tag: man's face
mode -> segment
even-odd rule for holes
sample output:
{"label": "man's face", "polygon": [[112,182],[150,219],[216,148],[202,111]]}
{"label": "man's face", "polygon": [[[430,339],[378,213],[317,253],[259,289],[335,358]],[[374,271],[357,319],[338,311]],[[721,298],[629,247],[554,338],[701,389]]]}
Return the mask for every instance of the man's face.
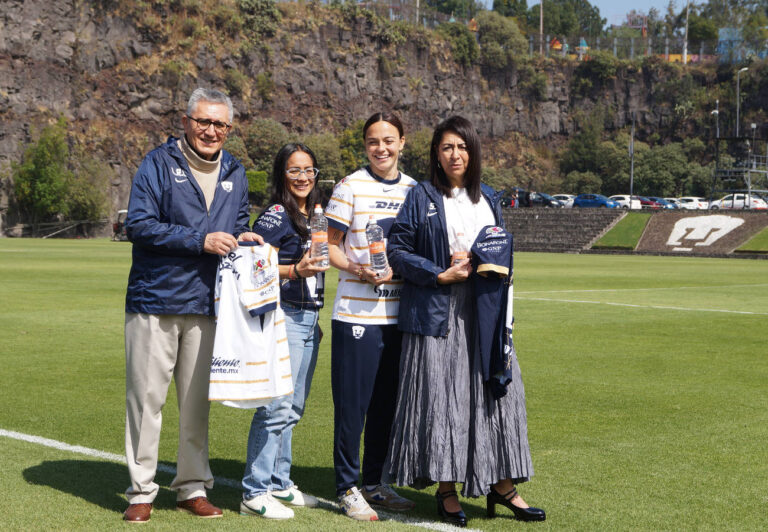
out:
{"label": "man's face", "polygon": [[226,104],[200,101],[189,116],[183,116],[182,121],[187,141],[201,157],[209,161],[218,153],[226,139],[229,129],[218,128],[212,123],[204,128],[198,121],[208,121],[223,124],[229,124],[229,112]]}

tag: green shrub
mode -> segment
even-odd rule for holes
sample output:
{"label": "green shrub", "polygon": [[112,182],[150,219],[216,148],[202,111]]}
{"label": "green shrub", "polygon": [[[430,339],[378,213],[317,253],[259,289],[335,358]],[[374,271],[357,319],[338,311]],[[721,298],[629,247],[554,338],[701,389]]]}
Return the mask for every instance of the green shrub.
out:
{"label": "green shrub", "polygon": [[248,153],[244,141],[239,135],[229,135],[223,147],[227,151],[241,162],[246,169],[251,169],[255,166]]}
{"label": "green shrub", "polygon": [[454,60],[465,66],[469,66],[475,63],[479,56],[479,51],[474,34],[467,29],[463,24],[457,23],[447,23],[439,26],[437,32],[447,40],[450,46]]}
{"label": "green shrub", "polygon": [[249,197],[250,201],[257,205],[262,206],[268,198],[268,172],[261,170],[247,170],[246,175],[248,180],[249,190]]}
{"label": "green shrub", "polygon": [[590,87],[595,84],[600,85],[615,77],[619,66],[619,60],[614,57],[611,53],[604,51],[595,51],[590,54],[590,59],[580,62],[575,72],[576,76],[574,80],[581,79],[586,79],[590,80]]}
{"label": "green shrub", "polygon": [[179,84],[188,70],[189,66],[185,61],[170,60],[161,65],[161,74],[166,86],[174,87]]}
{"label": "green shrub", "polygon": [[274,84],[271,72],[262,72],[256,75],[255,82],[256,90],[263,102],[267,103],[272,101],[272,93],[274,89]]}
{"label": "green shrub", "polygon": [[269,118],[260,118],[252,121],[245,130],[244,137],[245,144],[248,154],[252,160],[254,168],[258,170],[271,171],[274,157],[279,149],[285,144],[293,139],[286,128],[281,123]]}
{"label": "green shrub", "polygon": [[16,202],[23,221],[34,225],[59,219],[68,220],[98,220],[104,215],[106,208],[106,190],[112,170],[106,163],[96,161],[82,149],[77,147],[71,152],[67,137],[67,121],[61,117],[56,123],[43,129],[38,140],[31,143],[26,147],[20,164],[12,164],[12,172]]}
{"label": "green shrub", "polygon": [[220,31],[231,37],[237,36],[243,28],[244,24],[244,19],[236,9],[230,5],[219,3],[213,9],[211,13],[216,28]]}
{"label": "green shrub", "polygon": [[344,175],[348,175],[369,162],[365,152],[362,130],[364,125],[364,120],[360,119],[341,132],[339,136],[339,142]]}
{"label": "green shrub", "polygon": [[224,80],[232,95],[243,95],[248,85],[249,81],[248,77],[237,69],[227,69],[225,73]]}
{"label": "green shrub", "polygon": [[182,34],[186,37],[199,37],[203,31],[201,27],[200,23],[197,19],[191,18],[185,18],[181,25],[181,30]]}
{"label": "green shrub", "polygon": [[417,131],[406,136],[406,142],[400,158],[402,163],[402,166],[406,173],[415,179],[420,180],[428,178],[429,163],[432,133],[430,128],[425,127]]}
{"label": "green shrub", "polygon": [[311,135],[302,138],[302,142],[312,150],[317,159],[317,164],[320,171],[319,179],[337,181],[345,176],[344,167],[342,163],[339,140],[333,133],[320,133]]}
{"label": "green shrub", "polygon": [[45,127],[37,141],[31,143],[26,147],[20,165],[12,164],[12,172],[17,205],[25,221],[36,224],[53,220],[60,214],[67,216],[66,192],[68,183],[72,178],[72,173],[66,166],[69,156],[69,149],[66,136],[66,121],[61,117],[56,124]]}
{"label": "green shrub", "polygon": [[480,44],[480,54],[483,62],[486,66],[497,69],[502,69],[515,64],[518,59],[527,55],[528,43],[514,20],[503,16],[493,11],[483,11],[477,14],[478,30],[478,37]]}
{"label": "green shrub", "polygon": [[527,64],[518,69],[518,84],[523,94],[540,101],[546,100],[548,80],[547,75],[543,72],[538,71],[528,64]]}
{"label": "green shrub", "polygon": [[271,36],[275,35],[281,20],[281,15],[274,0],[237,0],[237,4],[244,20],[244,29],[251,40],[262,36]]}

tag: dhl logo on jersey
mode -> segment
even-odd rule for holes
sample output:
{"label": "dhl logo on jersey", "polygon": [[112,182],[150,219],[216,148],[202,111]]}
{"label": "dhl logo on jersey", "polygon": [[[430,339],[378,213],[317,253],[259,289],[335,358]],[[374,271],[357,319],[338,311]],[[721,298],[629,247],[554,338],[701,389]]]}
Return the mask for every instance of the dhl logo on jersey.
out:
{"label": "dhl logo on jersey", "polygon": [[403,203],[399,201],[375,201],[370,207],[376,209],[391,210],[398,211]]}

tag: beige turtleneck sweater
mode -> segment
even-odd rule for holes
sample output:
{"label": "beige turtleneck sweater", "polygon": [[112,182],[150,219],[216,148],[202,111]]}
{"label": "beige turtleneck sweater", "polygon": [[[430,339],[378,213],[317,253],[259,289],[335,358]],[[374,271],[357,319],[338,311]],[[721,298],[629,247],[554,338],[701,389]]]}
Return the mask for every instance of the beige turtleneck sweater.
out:
{"label": "beige turtleneck sweater", "polygon": [[220,171],[221,157],[221,150],[214,160],[209,161],[202,158],[193,150],[187,141],[184,134],[178,142],[179,147],[187,161],[195,179],[202,190],[205,199],[207,211],[209,209],[214,197]]}

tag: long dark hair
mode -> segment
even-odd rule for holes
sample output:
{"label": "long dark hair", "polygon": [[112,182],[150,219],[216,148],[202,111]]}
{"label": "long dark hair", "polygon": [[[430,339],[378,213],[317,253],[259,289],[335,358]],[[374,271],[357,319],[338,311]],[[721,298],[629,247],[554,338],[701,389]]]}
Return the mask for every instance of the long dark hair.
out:
{"label": "long dark hair", "polygon": [[375,113],[368,118],[363,127],[363,139],[365,142],[365,137],[368,129],[375,123],[381,121],[389,123],[397,129],[401,138],[404,136],[404,129],[402,123],[399,118],[395,113],[387,111]]}
{"label": "long dark hair", "polygon": [[474,127],[468,119],[457,115],[449,118],[440,123],[435,129],[431,143],[430,154],[430,163],[429,174],[431,183],[446,197],[450,197],[452,187],[444,171],[440,166],[438,160],[438,149],[443,136],[447,132],[451,132],[461,137],[466,144],[469,157],[468,167],[464,176],[464,186],[471,201],[476,204],[481,198],[481,149],[479,137]]}
{"label": "long dark hair", "polygon": [[[285,174],[287,161],[295,152],[303,152],[310,156],[313,166],[317,168],[317,160],[312,150],[302,143],[288,143],[281,148],[275,157],[272,174],[272,192],[268,205],[279,204],[283,206],[302,240],[309,239],[306,219],[299,210],[298,204],[285,183],[286,178]],[[322,193],[317,185],[317,177],[316,177],[311,191],[307,198],[306,208],[310,216],[315,204],[322,202]]]}

